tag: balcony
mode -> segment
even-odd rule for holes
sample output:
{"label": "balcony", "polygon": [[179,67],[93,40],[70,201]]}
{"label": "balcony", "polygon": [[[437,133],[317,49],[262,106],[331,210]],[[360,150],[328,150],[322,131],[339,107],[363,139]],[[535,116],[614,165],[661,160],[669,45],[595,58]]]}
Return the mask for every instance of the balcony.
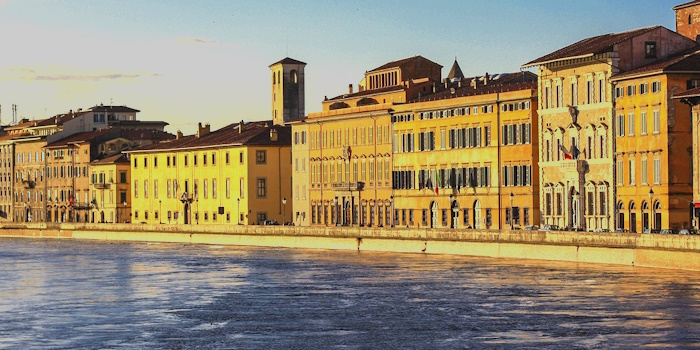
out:
{"label": "balcony", "polygon": [[36,185],[35,181],[31,180],[22,180],[22,183],[25,189],[33,189]]}
{"label": "balcony", "polygon": [[568,159],[566,160],[562,160],[560,163],[560,169],[561,169],[565,171],[578,172],[582,172],[586,170],[586,164],[587,164],[585,160],[573,159]]}
{"label": "balcony", "polygon": [[332,186],[333,189],[339,191],[360,191],[364,189],[364,187],[365,183],[363,182],[343,182],[339,183],[333,183]]}
{"label": "balcony", "polygon": [[92,185],[96,188],[94,189],[109,189],[111,185],[110,183],[95,183]]}

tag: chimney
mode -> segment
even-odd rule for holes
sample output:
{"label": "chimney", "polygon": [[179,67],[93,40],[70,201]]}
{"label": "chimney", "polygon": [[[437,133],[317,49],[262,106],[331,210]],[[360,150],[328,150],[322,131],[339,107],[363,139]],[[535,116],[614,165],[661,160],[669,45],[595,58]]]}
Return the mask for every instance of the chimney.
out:
{"label": "chimney", "polygon": [[461,88],[462,86],[462,80],[461,78],[458,82],[458,87]]}
{"label": "chimney", "polygon": [[436,91],[436,83],[433,83],[432,86],[432,92],[435,93]]}
{"label": "chimney", "polygon": [[483,78],[484,82],[484,85],[487,85],[489,80],[489,74],[487,73],[486,72]]}
{"label": "chimney", "polygon": [[197,139],[198,138],[208,135],[210,131],[210,126],[209,124],[205,124],[204,128],[201,123],[198,123]]}
{"label": "chimney", "polygon": [[349,84],[348,89],[348,93],[351,94],[353,93],[353,84]]}
{"label": "chimney", "polygon": [[273,142],[277,142],[278,138],[277,130],[275,128],[271,128],[270,131],[270,140]]}
{"label": "chimney", "polygon": [[449,86],[447,85],[449,84],[448,80],[445,80],[444,85],[446,90]]}
{"label": "chimney", "polygon": [[176,135],[176,140],[177,140],[183,137],[183,135],[181,131],[182,130],[177,130]]}
{"label": "chimney", "polygon": [[242,119],[239,124],[239,129],[238,127],[239,133],[239,134],[242,133],[244,126],[244,122]]}
{"label": "chimney", "polygon": [[476,89],[478,86],[478,80],[477,78],[473,78],[471,82],[471,85],[473,89]]}

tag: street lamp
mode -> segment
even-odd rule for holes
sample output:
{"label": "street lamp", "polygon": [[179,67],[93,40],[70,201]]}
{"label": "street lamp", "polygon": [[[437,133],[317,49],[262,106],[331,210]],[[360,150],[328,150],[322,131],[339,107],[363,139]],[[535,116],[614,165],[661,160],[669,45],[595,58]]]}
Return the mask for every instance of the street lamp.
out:
{"label": "street lamp", "polygon": [[286,222],[286,198],[284,198],[282,199],[283,209],[283,221],[282,225],[284,226]]}
{"label": "street lamp", "polygon": [[579,211],[577,210],[580,203],[578,202],[579,194],[576,189],[574,189],[573,196],[573,200],[576,205],[572,205],[573,207],[573,218],[574,230],[578,230]]}
{"label": "street lamp", "polygon": [[240,225],[240,198],[237,198],[237,215],[238,219],[237,220],[237,224]]}
{"label": "street lamp", "polygon": [[391,210],[390,214],[391,218],[391,227],[394,227],[395,223],[394,222],[394,197],[392,194],[390,197],[390,206]]}
{"label": "street lamp", "polygon": [[650,201],[649,200],[650,211],[650,215],[648,225],[649,223],[649,229],[650,233],[652,232],[652,228],[653,212],[653,196],[654,194],[653,189],[650,189],[649,193],[649,197]]}
{"label": "street lamp", "polygon": [[334,204],[335,220],[335,226],[338,226],[338,219],[339,214],[338,205],[338,199],[339,198],[335,197],[333,199]]}
{"label": "street lamp", "polygon": [[123,204],[123,209],[124,211],[123,216],[125,217],[124,219],[126,222],[125,218],[126,220],[126,208],[127,202],[125,201],[121,204]]}
{"label": "street lamp", "polygon": [[513,206],[514,194],[511,192],[509,196],[510,200],[510,229],[513,230],[513,219],[514,215],[513,210]]}

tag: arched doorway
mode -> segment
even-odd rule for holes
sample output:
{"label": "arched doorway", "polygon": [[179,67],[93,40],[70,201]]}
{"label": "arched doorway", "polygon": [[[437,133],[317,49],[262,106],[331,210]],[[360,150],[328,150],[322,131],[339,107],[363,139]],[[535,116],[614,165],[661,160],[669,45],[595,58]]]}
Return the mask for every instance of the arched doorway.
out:
{"label": "arched doorway", "polygon": [[100,223],[105,223],[105,215],[103,211],[100,214]]}
{"label": "arched doorway", "polygon": [[430,228],[434,228],[437,227],[438,215],[438,209],[436,201],[432,201],[430,205],[430,216],[431,214],[430,221]]}
{"label": "arched doorway", "polygon": [[636,233],[637,232],[636,227],[636,218],[637,216],[635,212],[636,208],[635,204],[632,200],[629,205],[628,207],[629,211],[629,228],[630,232]]}
{"label": "arched doorway", "polygon": [[474,229],[480,229],[481,227],[481,205],[479,200],[475,200],[473,208],[474,212],[473,219],[473,225]]}
{"label": "arched doorway", "polygon": [[650,230],[650,208],[648,204],[648,202],[644,201],[641,206],[642,216],[642,233],[645,233],[649,228]]}
{"label": "arched doorway", "polygon": [[458,203],[455,199],[451,204],[451,228],[453,229],[458,228],[459,216],[459,205]]}
{"label": "arched doorway", "polygon": [[[190,207],[189,202],[185,202],[184,205],[184,224],[189,224],[190,220]],[[240,224],[240,213],[236,213],[237,217],[237,223]]]}
{"label": "arched doorway", "polygon": [[654,222],[653,229],[657,231],[661,230],[662,226],[661,217],[662,216],[661,209],[661,205],[659,201],[654,202],[654,212],[653,216],[654,218]]}
{"label": "arched doorway", "polygon": [[618,216],[617,219],[617,224],[616,228],[623,230],[625,226],[624,219],[625,221],[624,209],[624,205],[622,201],[619,201],[617,205]]}

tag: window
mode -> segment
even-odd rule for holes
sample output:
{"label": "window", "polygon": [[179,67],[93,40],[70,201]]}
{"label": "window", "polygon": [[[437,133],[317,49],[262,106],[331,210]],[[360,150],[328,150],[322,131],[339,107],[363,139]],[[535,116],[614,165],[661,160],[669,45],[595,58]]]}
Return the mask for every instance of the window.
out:
{"label": "window", "polygon": [[204,198],[208,198],[208,181],[209,180],[205,179],[203,181],[203,192]]}
{"label": "window", "polygon": [[649,84],[647,83],[643,83],[639,85],[639,89],[640,95],[642,94],[646,94],[649,90]]}
{"label": "window", "polygon": [[629,113],[628,118],[628,136],[634,136],[634,122],[635,120],[634,113]]}
{"label": "window", "polygon": [[646,42],[645,43],[645,58],[656,58],[657,56],[657,49],[656,42],[650,41]]}
{"label": "window", "polygon": [[217,198],[217,181],[216,179],[212,179],[212,198]]}
{"label": "window", "polygon": [[136,179],[134,182],[134,190],[133,192],[134,198],[138,198],[138,182]]}
{"label": "window", "polygon": [[660,166],[660,158],[655,158],[653,161],[653,170],[654,184],[660,184],[661,179]]}
{"label": "window", "polygon": [[153,185],[154,183],[154,198],[158,199],[158,180],[154,180]]}
{"label": "window", "polygon": [[158,157],[156,156],[154,156],[154,168],[157,168],[158,166]]}
{"label": "window", "polygon": [[184,157],[184,164],[187,168],[188,164],[188,157],[186,154]]}
{"label": "window", "polygon": [[245,180],[244,178],[240,178],[239,185],[239,196],[241,199],[245,198]]}
{"label": "window", "polygon": [[265,198],[266,196],[266,178],[258,178],[257,181],[257,197],[260,198]]}
{"label": "window", "polygon": [[632,96],[636,95],[636,85],[631,85],[627,87],[627,94],[628,96]]}
{"label": "window", "polygon": [[651,92],[654,93],[660,92],[661,90],[661,82],[659,81],[655,81],[657,82],[652,82],[651,88]]}
{"label": "window", "polygon": [[264,150],[257,150],[256,153],[256,164],[266,164],[266,151]]}
{"label": "window", "polygon": [[211,157],[212,161],[212,165],[216,165],[216,153],[212,153]]}
{"label": "window", "polygon": [[230,180],[228,177],[225,182],[226,190],[225,188],[226,194],[226,198],[230,198]]}
{"label": "window", "polygon": [[640,131],[641,135],[646,135],[647,133],[647,115],[646,111],[642,111],[640,115]]}
{"label": "window", "polygon": [[623,114],[619,115],[618,114],[617,131],[617,136],[620,137],[624,136],[625,134],[625,118]]}
{"label": "window", "polygon": [[239,162],[240,164],[244,164],[244,156],[243,152],[240,152],[239,155]]}
{"label": "window", "polygon": [[659,111],[658,109],[653,111],[653,133],[658,134],[660,131],[660,118]]}
{"label": "window", "polygon": [[641,183],[645,185],[648,184],[648,169],[647,160],[648,159],[645,158],[641,159]]}
{"label": "window", "polygon": [[148,198],[148,180],[144,180],[144,198]]}
{"label": "window", "polygon": [[628,161],[629,181],[629,185],[634,185],[635,183],[635,163],[634,159],[629,159]]}
{"label": "window", "polygon": [[617,184],[619,185],[623,185],[624,183],[624,167],[623,162],[622,160],[618,160],[617,163],[617,175],[616,173],[617,180]]}
{"label": "window", "polygon": [[207,165],[207,154],[203,153],[205,154],[202,154],[202,161],[203,165]]}

